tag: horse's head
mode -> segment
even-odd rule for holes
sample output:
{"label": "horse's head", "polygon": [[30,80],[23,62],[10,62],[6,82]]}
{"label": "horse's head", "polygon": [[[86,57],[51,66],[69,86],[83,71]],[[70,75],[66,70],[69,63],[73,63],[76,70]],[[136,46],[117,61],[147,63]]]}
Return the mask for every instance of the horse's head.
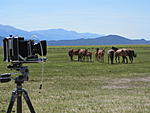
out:
{"label": "horse's head", "polygon": [[88,49],[85,49],[85,53],[89,52],[88,51]]}
{"label": "horse's head", "polygon": [[82,50],[80,49],[76,50],[78,51]]}
{"label": "horse's head", "polygon": [[97,53],[99,49],[100,48],[96,48]]}
{"label": "horse's head", "polygon": [[116,51],[120,48],[113,47],[113,45],[111,49],[114,49],[112,50]]}

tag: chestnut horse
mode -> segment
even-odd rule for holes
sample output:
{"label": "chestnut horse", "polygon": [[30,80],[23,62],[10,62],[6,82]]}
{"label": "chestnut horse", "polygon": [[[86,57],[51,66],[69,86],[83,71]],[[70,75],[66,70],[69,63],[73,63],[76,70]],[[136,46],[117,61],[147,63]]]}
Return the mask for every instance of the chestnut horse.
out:
{"label": "chestnut horse", "polygon": [[95,56],[97,61],[105,62],[104,61],[104,59],[105,49],[102,49],[96,48],[96,51]]}
{"label": "chestnut horse", "polygon": [[116,63],[120,63],[120,56],[122,56],[123,60],[122,59],[122,63],[128,63],[128,59],[127,58],[128,54],[127,53],[127,49],[118,49],[115,53],[115,57]]}
{"label": "chestnut horse", "polygon": [[123,60],[122,59],[122,63],[125,63],[125,59],[127,64],[128,62],[127,55],[128,55],[126,50],[128,49],[121,49],[114,47],[111,48],[115,51],[115,59],[116,63],[120,63],[120,56],[122,56]]}
{"label": "chestnut horse", "polygon": [[[74,50],[72,49],[68,51],[68,55],[70,56],[71,61],[73,61],[73,57],[74,55],[78,56],[79,54],[80,49]],[[79,56],[78,59],[79,61]]]}

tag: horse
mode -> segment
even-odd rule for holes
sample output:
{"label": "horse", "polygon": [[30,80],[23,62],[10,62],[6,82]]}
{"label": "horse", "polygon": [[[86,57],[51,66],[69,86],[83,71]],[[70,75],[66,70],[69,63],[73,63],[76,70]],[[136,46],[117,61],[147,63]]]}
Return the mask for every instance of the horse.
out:
{"label": "horse", "polygon": [[80,49],[78,55],[78,61],[85,61],[85,57],[88,51],[87,49]]}
{"label": "horse", "polygon": [[127,53],[127,49],[123,49],[125,48],[121,49],[114,47],[112,47],[112,48],[115,52],[115,59],[116,63],[120,63],[120,56],[122,56],[123,60],[122,59],[122,63],[125,63],[125,60],[127,64],[128,63],[128,59],[127,58],[128,54]]}
{"label": "horse", "polygon": [[129,57],[131,63],[133,63],[133,57],[136,57],[137,56],[134,51],[133,49],[127,49],[127,53]]}
{"label": "horse", "polygon": [[97,60],[97,61],[101,61],[104,62],[104,59],[105,49],[102,49],[96,48],[96,51],[95,56]]}
{"label": "horse", "polygon": [[[80,49],[74,50],[72,49],[68,51],[68,55],[70,56],[71,61],[73,61],[73,57],[74,55],[78,56],[79,54]],[[79,61],[79,58],[78,59]]]}
{"label": "horse", "polygon": [[117,49],[119,50],[115,51],[115,57],[116,63],[120,63],[120,56],[122,56],[123,60],[122,59],[122,63],[128,63],[128,59],[127,58],[128,54],[127,53],[127,49]]}
{"label": "horse", "polygon": [[109,63],[109,58],[111,60],[111,64],[113,64],[114,55],[115,51],[112,49],[111,49],[107,51],[108,59],[108,65]]}
{"label": "horse", "polygon": [[90,52],[88,51],[85,56],[87,57],[85,58],[89,61],[92,61],[92,52]]}

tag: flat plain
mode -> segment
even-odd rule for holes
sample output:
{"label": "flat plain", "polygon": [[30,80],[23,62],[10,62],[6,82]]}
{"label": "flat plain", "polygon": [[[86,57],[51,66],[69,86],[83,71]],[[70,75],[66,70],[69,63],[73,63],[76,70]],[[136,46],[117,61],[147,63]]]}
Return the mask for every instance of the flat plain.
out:
{"label": "flat plain", "polygon": [[[48,47],[48,53],[47,57],[48,59],[46,63],[42,63],[23,64],[29,67],[30,74],[29,75],[29,81],[25,81],[23,86],[28,92],[36,112],[39,113],[149,113],[150,111],[150,45],[118,45],[115,47],[124,48],[130,48],[134,49],[138,56],[135,58],[133,63],[123,64],[108,64],[107,59],[107,50],[112,46],[59,46],[61,47],[52,46]],[[105,58],[105,62],[103,63],[96,61],[93,54],[93,62],[84,62],[70,61],[67,53],[69,49],[87,48],[90,51],[95,52],[97,47],[106,49]],[[12,90],[16,87],[14,81],[4,83],[0,83],[0,113],[5,113],[10,100]],[[11,73],[16,72],[7,69],[8,62],[3,62],[3,55],[2,48],[0,48],[0,73]],[[23,98],[23,113],[29,113],[28,108]],[[44,73],[43,78],[41,74],[43,64],[44,66]],[[16,113],[16,101],[12,111]],[[43,85],[42,89],[39,89],[41,80]],[[78,59],[75,56],[74,59]],[[13,75],[14,78],[17,75]]]}

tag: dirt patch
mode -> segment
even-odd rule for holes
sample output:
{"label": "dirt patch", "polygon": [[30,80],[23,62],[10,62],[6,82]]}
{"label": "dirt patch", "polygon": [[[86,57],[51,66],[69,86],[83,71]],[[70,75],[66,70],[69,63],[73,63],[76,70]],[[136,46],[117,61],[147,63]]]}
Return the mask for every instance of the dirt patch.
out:
{"label": "dirt patch", "polygon": [[150,85],[150,77],[135,77],[133,78],[121,78],[113,79],[107,82],[105,82],[107,83],[100,88],[106,89],[104,88],[109,89],[126,88],[136,88],[149,87]]}

